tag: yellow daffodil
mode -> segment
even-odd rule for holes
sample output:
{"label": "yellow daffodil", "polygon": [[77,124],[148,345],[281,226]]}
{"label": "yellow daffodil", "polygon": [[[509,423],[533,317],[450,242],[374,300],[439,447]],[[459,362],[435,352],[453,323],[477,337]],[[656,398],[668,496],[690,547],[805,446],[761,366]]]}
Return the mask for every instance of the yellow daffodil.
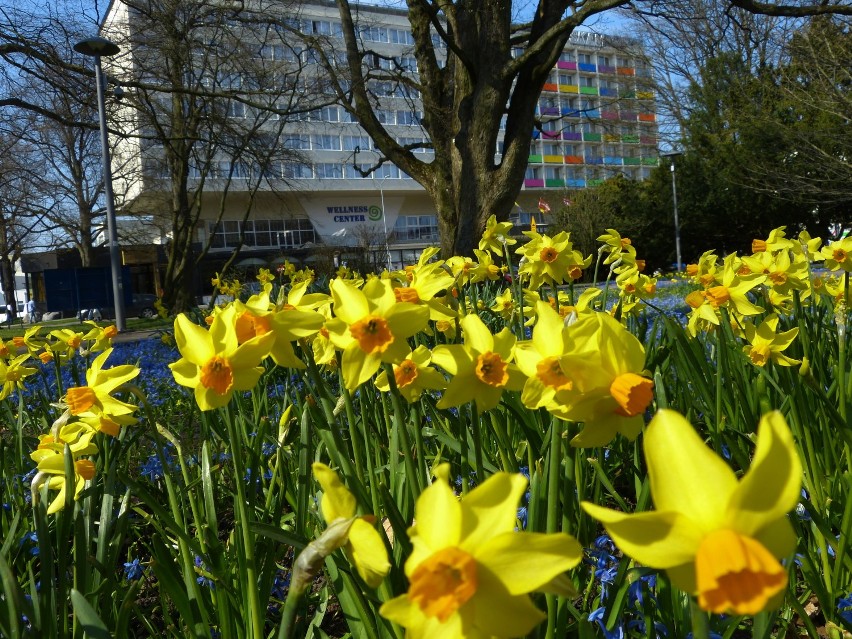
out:
{"label": "yellow daffodil", "polygon": [[65,464],[65,450],[66,444],[73,459],[74,477],[74,499],[78,498],[85,485],[86,481],[94,478],[96,468],[92,460],[82,458],[83,455],[91,455],[97,452],[97,448],[91,441],[93,432],[84,432],[75,434],[76,440],[70,443],[50,435],[40,435],[38,448],[29,455],[37,464],[37,472],[32,481],[32,489],[35,494],[46,482],[50,489],[59,491],[48,507],[47,514],[52,514],[64,508],[66,491]]}
{"label": "yellow daffodil", "polygon": [[64,400],[71,414],[76,416],[81,415],[95,415],[104,413],[110,415],[126,415],[135,411],[137,407],[117,399],[110,394],[120,386],[135,378],[141,372],[137,366],[127,364],[105,369],[103,367],[112,351],[111,347],[99,354],[93,361],[86,373],[86,386],[68,388]]}
{"label": "yellow daffodil", "polygon": [[531,231],[525,231],[524,234],[530,237],[530,241],[517,249],[516,253],[522,255],[524,259],[519,268],[519,273],[529,279],[528,288],[537,289],[544,284],[560,284],[564,282],[570,269],[575,266],[585,264],[581,254],[574,250],[568,233],[563,231],[551,237]]}
{"label": "yellow daffodil", "polygon": [[502,270],[498,265],[494,263],[491,253],[477,249],[473,249],[477,259],[477,265],[473,268],[472,273],[471,282],[494,281],[502,278]]}
{"label": "yellow daffodil", "polygon": [[80,348],[86,336],[81,332],[76,332],[65,328],[63,329],[57,329],[50,332],[49,336],[55,339],[57,343],[52,344],[50,350],[54,356],[62,355],[69,356],[73,355]]}
{"label": "yellow daffodil", "polygon": [[[446,388],[447,383],[444,377],[436,370],[430,367],[431,353],[425,346],[420,345],[397,365],[393,365],[394,380],[401,395],[410,403],[417,402],[424,390],[437,390]],[[384,392],[389,391],[390,387],[386,371],[382,371],[377,378],[375,384],[378,389]]]}
{"label": "yellow daffodil", "polygon": [[755,366],[765,366],[767,362],[771,360],[783,366],[792,366],[800,363],[800,360],[792,359],[784,355],[783,351],[791,345],[798,333],[798,327],[781,333],[777,333],[779,318],[773,314],[765,318],[757,328],[750,322],[746,323],[744,327],[746,340],[750,343],[742,349]]}
{"label": "yellow daffodil", "polygon": [[831,242],[828,246],[822,247],[821,253],[824,258],[824,266],[833,271],[841,269],[847,272],[852,272],[852,235],[845,238]]}
{"label": "yellow daffodil", "polygon": [[774,253],[781,251],[785,251],[793,248],[795,244],[793,241],[786,237],[785,226],[781,226],[772,230],[766,240],[756,239],[752,241],[752,253],[759,253],[763,252]]}
{"label": "yellow daffodil", "polygon": [[513,225],[511,222],[496,222],[496,215],[492,215],[487,219],[484,231],[478,247],[481,250],[487,250],[498,256],[502,256],[504,251],[504,247],[514,245],[517,241],[510,236]]}
{"label": "yellow daffodil", "polygon": [[439,300],[453,284],[455,277],[444,268],[443,262],[427,261],[430,255],[434,256],[436,249],[426,249],[417,264],[406,271],[404,279],[407,284],[396,286],[392,289],[398,302],[408,302],[427,306],[429,310],[429,318],[434,321],[443,320],[453,320],[456,316],[456,312]]}
{"label": "yellow daffodil", "polygon": [[326,323],[331,341],[343,351],[341,366],[347,390],[353,390],[369,379],[378,369],[382,362],[396,363],[405,358],[410,351],[406,339],[425,327],[428,321],[429,312],[426,307],[407,302],[397,302],[389,280],[371,279],[361,291],[343,280],[336,279],[330,282],[336,318]]}
{"label": "yellow daffodil", "polygon": [[569,328],[565,326],[563,319],[548,303],[540,301],[536,304],[537,321],[530,341],[522,342],[517,345],[515,355],[518,366],[527,377],[520,400],[529,408],[536,409],[543,406],[558,411],[563,404],[558,401],[553,401],[555,397],[572,388],[573,384],[562,363],[567,348]]}
{"label": "yellow daffodil", "polygon": [[505,328],[494,336],[477,315],[467,315],[460,321],[464,339],[464,344],[442,345],[434,347],[431,361],[453,377],[438,404],[438,408],[449,408],[474,400],[479,411],[487,411],[497,406],[504,390],[519,390],[523,387],[525,379],[523,374],[511,360],[516,338]]}
{"label": "yellow daffodil", "polygon": [[761,419],[753,462],[748,472],[739,480],[733,470],[705,445],[690,424],[677,412],[666,410],[658,413],[645,433],[644,448],[655,511],[626,514],[585,502],[581,505],[587,513],[601,521],[621,550],[642,564],[664,570],[677,587],[697,597],[701,608],[715,613],[754,614],[779,603],[787,584],[787,570],[776,558],[788,556],[796,546],[796,536],[786,514],[796,506],[800,496],[802,468],[789,428],[780,412],[769,413]]}
{"label": "yellow daffodil", "polygon": [[801,255],[806,261],[813,262],[823,261],[824,257],[821,253],[822,238],[812,238],[806,230],[802,230],[798,237],[798,243],[794,243],[792,250],[797,255]]}
{"label": "yellow daffodil", "polygon": [[592,447],[607,445],[619,432],[632,440],[638,435],[644,424],[644,414],[653,399],[653,382],[643,375],[645,352],[639,340],[617,321],[607,314],[598,312],[581,318],[569,327],[567,337],[571,344],[561,361],[562,369],[570,374],[571,388],[563,388],[557,399],[565,404],[556,410],[551,405],[548,409],[560,418],[584,423],[584,428],[571,442],[573,446]]}
{"label": "yellow daffodil", "polygon": [[436,481],[420,494],[415,507],[415,524],[408,530],[414,549],[404,565],[409,584],[408,592],[381,605],[380,614],[405,628],[408,639],[483,639],[526,636],[546,616],[531,603],[528,593],[542,589],[581,560],[582,552],[578,543],[569,535],[516,532],[517,506],[527,486],[527,480],[521,475],[498,473],[490,477],[459,501],[448,485],[449,464],[435,468]]}
{"label": "yellow daffodil", "polygon": [[372,517],[357,517],[357,504],[354,496],[342,483],[336,473],[323,463],[315,462],[312,466],[313,475],[324,490],[320,505],[323,518],[329,526],[339,520],[352,520],[348,530],[347,540],[343,546],[345,552],[360,576],[368,586],[376,589],[390,570],[390,566],[386,547],[379,534],[371,523]]}
{"label": "yellow daffodil", "polygon": [[517,305],[513,297],[512,289],[508,287],[495,296],[494,304],[489,308],[495,313],[502,317],[504,321],[509,322],[513,320],[517,313]]}
{"label": "yellow daffodil", "polygon": [[250,390],[257,382],[264,369],[258,365],[266,357],[275,338],[271,333],[251,338],[239,345],[236,330],[236,308],[232,305],[214,315],[209,331],[195,324],[183,314],[176,317],[175,324],[175,339],[182,358],[169,366],[177,383],[194,389],[195,398],[201,410],[209,410],[227,405],[234,391]]}
{"label": "yellow daffodil", "polygon": [[10,395],[15,389],[24,389],[24,378],[36,373],[37,369],[33,367],[24,365],[30,358],[30,353],[24,353],[8,361],[0,356],[0,384],[2,384],[2,389],[0,389],[0,400],[4,399]]}
{"label": "yellow daffodil", "polygon": [[119,334],[115,325],[110,325],[105,327],[101,327],[94,321],[88,320],[83,323],[93,326],[84,336],[84,340],[89,344],[87,349],[91,352],[100,352],[110,347],[114,338]]}

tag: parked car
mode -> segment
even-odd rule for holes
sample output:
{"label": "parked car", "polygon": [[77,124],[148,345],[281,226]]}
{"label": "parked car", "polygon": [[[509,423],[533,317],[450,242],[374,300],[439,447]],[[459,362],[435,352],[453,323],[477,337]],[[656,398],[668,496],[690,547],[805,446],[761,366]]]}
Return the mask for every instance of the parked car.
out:
{"label": "parked car", "polygon": [[[157,310],[154,305],[157,300],[157,296],[152,294],[137,293],[132,295],[132,299],[131,304],[125,307],[125,317],[138,317],[148,319],[157,316]],[[103,319],[113,319],[115,310],[111,307],[101,307],[103,308],[81,309],[77,314],[78,319],[83,320],[92,320],[99,321]]]}

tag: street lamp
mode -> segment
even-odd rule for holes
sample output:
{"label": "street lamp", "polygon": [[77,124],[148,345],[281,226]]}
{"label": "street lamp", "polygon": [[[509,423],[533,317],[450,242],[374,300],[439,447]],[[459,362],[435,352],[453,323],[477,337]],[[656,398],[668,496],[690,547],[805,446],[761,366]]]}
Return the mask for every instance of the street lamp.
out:
{"label": "street lamp", "polygon": [[121,257],[116,228],[116,218],[112,185],[112,178],[105,109],[105,84],[101,64],[101,58],[115,56],[120,50],[119,46],[104,38],[94,36],[76,43],[73,47],[77,52],[94,58],[102,152],[104,191],[106,206],[107,227],[110,247],[110,259],[116,329],[119,333],[125,331],[124,294],[121,273]]}
{"label": "street lamp", "polygon": [[[380,199],[385,244],[386,260],[386,267],[389,272],[391,271],[392,261],[389,249],[387,223],[385,209],[385,205],[383,185],[388,176],[383,176],[379,185]],[[357,164],[357,157],[361,150],[360,145],[356,145],[353,151],[353,167],[356,171],[361,172],[360,168]],[[375,175],[375,168],[371,173],[371,177],[374,185],[376,184]]]}
{"label": "street lamp", "polygon": [[680,237],[680,233],[677,198],[676,183],[675,158],[684,154],[679,151],[673,151],[662,155],[670,159],[670,168],[672,179],[673,205],[674,218],[676,255],[677,271],[679,272],[682,266]]}

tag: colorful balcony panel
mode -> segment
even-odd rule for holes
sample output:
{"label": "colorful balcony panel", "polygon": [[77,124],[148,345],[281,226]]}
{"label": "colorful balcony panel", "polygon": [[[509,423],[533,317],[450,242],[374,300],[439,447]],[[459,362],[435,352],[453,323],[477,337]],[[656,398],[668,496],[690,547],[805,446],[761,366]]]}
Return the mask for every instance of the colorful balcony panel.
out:
{"label": "colorful balcony panel", "polygon": [[562,140],[578,141],[583,140],[582,133],[578,132],[562,132]]}
{"label": "colorful balcony panel", "polygon": [[543,131],[543,135],[544,139],[558,139],[561,137],[561,133],[557,131]]}
{"label": "colorful balcony panel", "polygon": [[640,141],[640,136],[631,134],[626,134],[621,137],[621,141],[624,143],[633,144],[638,144]]}
{"label": "colorful balcony panel", "polygon": [[559,107],[541,107],[539,112],[543,115],[560,115],[560,111]]}
{"label": "colorful balcony panel", "polygon": [[583,188],[587,185],[584,179],[578,179],[566,179],[566,186],[570,188]]}
{"label": "colorful balcony panel", "polygon": [[655,122],[656,118],[655,114],[651,113],[640,113],[638,117],[639,121],[644,122]]}
{"label": "colorful balcony panel", "polygon": [[587,117],[591,119],[595,119],[600,118],[600,111],[597,109],[591,109],[589,110],[585,110],[584,113]]}
{"label": "colorful balcony panel", "polygon": [[563,188],[565,185],[565,181],[561,179],[545,179],[545,187],[550,188]]}
{"label": "colorful balcony panel", "polygon": [[618,112],[614,111],[602,111],[600,116],[604,119],[613,120],[618,120],[619,116]]}
{"label": "colorful balcony panel", "polygon": [[564,162],[567,164],[583,164],[584,160],[582,156],[572,155],[564,155]]}
{"label": "colorful balcony panel", "polygon": [[658,139],[654,136],[639,135],[639,140],[641,144],[656,145]]}
{"label": "colorful balcony panel", "polygon": [[603,135],[603,141],[606,142],[619,142],[621,137],[617,134],[606,133],[604,134]]}
{"label": "colorful balcony panel", "polygon": [[589,86],[580,86],[580,93],[584,95],[598,95],[598,88]]}
{"label": "colorful balcony panel", "polygon": [[585,72],[594,73],[598,70],[595,64],[583,63],[578,63],[578,70]]}
{"label": "colorful balcony panel", "polygon": [[650,100],[654,99],[654,91],[637,91],[636,95],[637,99]]}
{"label": "colorful balcony panel", "polygon": [[558,61],[556,65],[557,69],[570,70],[577,70],[577,63],[572,61]]}
{"label": "colorful balcony panel", "polygon": [[581,116],[581,112],[575,109],[567,108],[562,108],[562,116],[577,118]]}
{"label": "colorful balcony panel", "polygon": [[602,135],[599,133],[594,133],[585,132],[583,135],[583,140],[586,141],[600,142],[602,139]]}
{"label": "colorful balcony panel", "polygon": [[579,93],[579,85],[572,85],[558,84],[559,92],[564,93],[572,93],[576,94]]}
{"label": "colorful balcony panel", "polygon": [[543,159],[542,155],[530,155],[528,159],[528,163],[538,163],[538,164],[542,163]]}
{"label": "colorful balcony panel", "polygon": [[626,165],[639,165],[642,163],[641,162],[640,158],[636,157],[625,157],[622,162]]}
{"label": "colorful balcony panel", "polygon": [[558,85],[554,83],[545,83],[542,88],[543,91],[556,92],[558,91]]}
{"label": "colorful balcony panel", "polygon": [[604,180],[599,178],[594,178],[596,179],[591,179],[587,180],[587,186],[592,187],[601,186],[599,185],[603,184]]}
{"label": "colorful balcony panel", "polygon": [[622,98],[633,99],[636,97],[635,91],[624,90],[619,93]]}
{"label": "colorful balcony panel", "polygon": [[542,160],[546,163],[555,164],[563,164],[563,155],[544,155]]}
{"label": "colorful balcony panel", "polygon": [[524,179],[524,186],[528,188],[544,187],[544,180],[540,179]]}
{"label": "colorful balcony panel", "polygon": [[604,156],[603,163],[607,165],[622,165],[622,157],[618,156]]}
{"label": "colorful balcony panel", "polygon": [[615,74],[616,72],[616,68],[612,66],[604,65],[600,65],[599,63],[598,68],[598,72],[604,74]]}
{"label": "colorful balcony panel", "polygon": [[620,119],[627,121],[635,121],[637,118],[637,113],[633,111],[625,110],[620,110]]}
{"label": "colorful balcony panel", "polygon": [[585,158],[585,162],[586,164],[595,165],[603,164],[603,157],[587,156]]}
{"label": "colorful balcony panel", "polygon": [[604,97],[618,97],[618,93],[617,89],[604,87],[600,87],[599,94]]}
{"label": "colorful balcony panel", "polygon": [[646,158],[642,159],[642,165],[653,166],[657,166],[659,163],[659,158]]}
{"label": "colorful balcony panel", "polygon": [[617,69],[617,74],[627,76],[634,76],[635,74],[635,70],[634,68],[626,67],[622,67]]}

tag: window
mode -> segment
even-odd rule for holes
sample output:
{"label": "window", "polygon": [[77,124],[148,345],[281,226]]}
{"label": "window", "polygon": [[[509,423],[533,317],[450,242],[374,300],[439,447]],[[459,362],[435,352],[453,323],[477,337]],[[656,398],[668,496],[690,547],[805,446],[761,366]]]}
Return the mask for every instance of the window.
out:
{"label": "window", "polygon": [[300,163],[285,162],[282,166],[283,172],[283,177],[286,179],[309,179],[313,178],[313,170],[311,166],[306,164]]}
{"label": "window", "polygon": [[233,118],[246,118],[246,105],[240,102],[233,100],[229,100],[227,107],[227,116]]}
{"label": "window", "polygon": [[339,122],[339,108],[335,106],[329,106],[320,109],[320,120],[327,122]]}
{"label": "window", "polygon": [[410,31],[402,29],[388,29],[388,35],[391,43],[395,44],[414,45],[414,39],[412,34]]}
{"label": "window", "polygon": [[559,61],[566,62],[571,62],[575,61],[575,56],[573,52],[569,51],[564,51],[560,54]]}
{"label": "window", "polygon": [[393,111],[378,109],[375,110],[375,115],[378,121],[383,124],[389,124],[391,125],[396,123],[396,113]]}
{"label": "window", "polygon": [[275,244],[282,248],[295,248],[303,246],[309,242],[316,243],[319,241],[311,222],[306,218],[293,218],[282,220],[270,220],[270,233],[275,239]]}
{"label": "window", "polygon": [[334,163],[317,163],[315,166],[315,174],[317,179],[343,179],[343,165]]}
{"label": "window", "polygon": [[591,64],[593,63],[591,55],[587,54],[579,54],[578,58],[580,63],[587,64]]}
{"label": "window", "polygon": [[545,167],[545,180],[558,180],[562,179],[562,167]]}
{"label": "window", "polygon": [[364,41],[381,42],[389,42],[389,36],[388,29],[381,27],[360,26],[359,29],[361,37]]}
{"label": "window", "polygon": [[401,56],[397,61],[401,69],[411,72],[416,73],[418,68],[416,58],[412,56]]}
{"label": "window", "polygon": [[581,76],[580,81],[580,85],[586,87],[594,87],[595,83],[594,78],[590,76]]}
{"label": "window", "polygon": [[617,65],[620,67],[631,67],[630,62],[628,58],[626,57],[619,56],[618,58],[617,56]]}
{"label": "window", "polygon": [[376,170],[374,174],[377,179],[385,178],[396,179],[400,179],[400,172],[397,166],[393,165],[394,164],[385,163]]}
{"label": "window", "polygon": [[315,134],[311,136],[312,146],[313,150],[341,150],[341,144],[340,137],[335,135]]}
{"label": "window", "polygon": [[360,151],[369,151],[372,147],[372,139],[368,136],[348,135],[344,135],[342,139],[343,141],[343,150],[350,151],[355,151],[356,147]]}
{"label": "window", "polygon": [[597,62],[602,65],[609,66],[610,64],[610,58],[607,56],[600,56],[600,54],[597,58]]}
{"label": "window", "polygon": [[560,144],[557,143],[547,142],[543,144],[543,153],[546,155],[562,155]]}
{"label": "window", "polygon": [[310,137],[306,134],[290,134],[283,140],[282,144],[285,149],[302,150],[309,150],[311,147]]}
{"label": "window", "polygon": [[529,166],[531,167],[527,167],[525,174],[525,179],[530,180],[536,180],[541,179],[541,167],[535,167]]}
{"label": "window", "polygon": [[408,215],[404,216],[400,215],[397,219],[393,229],[394,241],[401,242],[432,242],[438,240],[438,234],[437,217],[434,215]]}
{"label": "window", "polygon": [[558,77],[559,84],[566,85],[573,85],[575,82],[575,76],[572,74],[559,74],[559,79]]}
{"label": "window", "polygon": [[347,179],[357,179],[372,178],[372,174],[365,175],[361,172],[366,172],[370,169],[370,165],[366,164],[361,164],[357,166],[350,164],[346,164],[344,167],[344,177]]}

